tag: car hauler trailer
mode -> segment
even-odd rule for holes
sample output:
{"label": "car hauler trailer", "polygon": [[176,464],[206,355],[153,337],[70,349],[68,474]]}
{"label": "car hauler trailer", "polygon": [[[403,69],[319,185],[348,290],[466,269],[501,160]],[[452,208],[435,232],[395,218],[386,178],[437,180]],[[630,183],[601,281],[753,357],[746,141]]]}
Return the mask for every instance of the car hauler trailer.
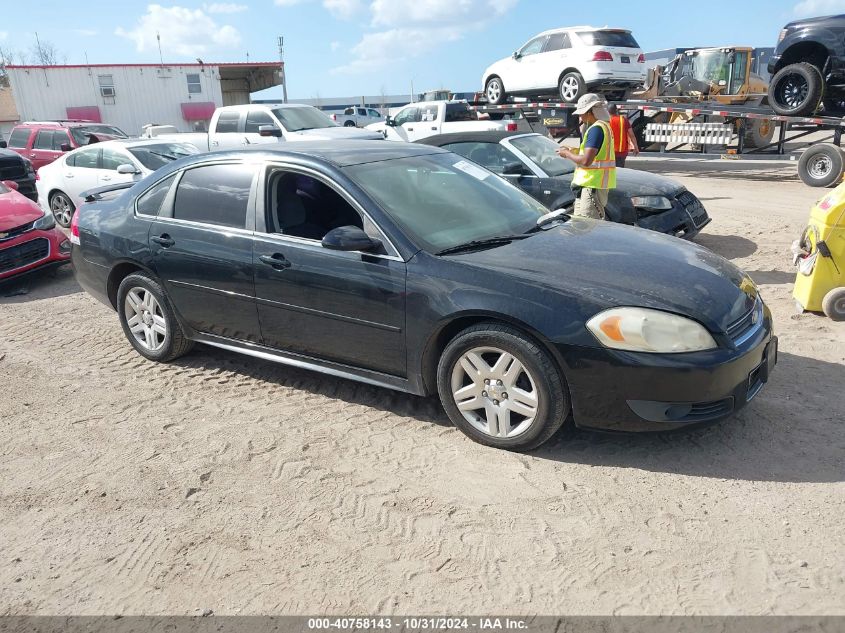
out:
{"label": "car hauler trailer", "polygon": [[[671,103],[655,101],[627,101],[615,103],[619,110],[627,115],[640,142],[641,154],[709,159],[758,160],[786,160],[798,162],[798,175],[804,183],[816,187],[825,187],[839,182],[845,170],[845,159],[841,147],[845,118],[819,116],[797,117],[778,115],[763,106],[726,106],[709,102]],[[521,129],[547,134],[559,140],[578,135],[579,121],[573,113],[574,105],[560,102],[539,102],[492,105],[470,102],[470,109],[493,118],[515,118]],[[771,142],[755,147],[748,147],[746,129],[775,127]]]}

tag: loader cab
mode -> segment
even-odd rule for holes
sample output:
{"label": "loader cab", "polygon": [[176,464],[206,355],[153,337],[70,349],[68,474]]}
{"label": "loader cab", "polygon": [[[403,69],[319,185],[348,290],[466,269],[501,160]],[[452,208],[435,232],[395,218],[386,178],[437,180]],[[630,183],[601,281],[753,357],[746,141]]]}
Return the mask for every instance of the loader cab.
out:
{"label": "loader cab", "polygon": [[684,53],[675,71],[675,80],[684,82],[702,95],[726,104],[745,103],[750,92],[751,66],[751,48],[722,48],[693,50]]}

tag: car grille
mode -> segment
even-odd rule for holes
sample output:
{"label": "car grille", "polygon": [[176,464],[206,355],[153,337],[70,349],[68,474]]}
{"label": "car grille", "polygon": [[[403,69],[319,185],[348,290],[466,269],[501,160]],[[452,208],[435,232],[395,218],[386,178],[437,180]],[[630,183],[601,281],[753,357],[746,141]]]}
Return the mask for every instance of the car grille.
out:
{"label": "car grille", "polygon": [[699,403],[693,404],[690,411],[683,419],[684,422],[691,422],[708,420],[729,414],[733,410],[734,402],[734,398],[730,397],[722,400],[706,403]]}
{"label": "car grille", "polygon": [[11,162],[5,161],[0,164],[0,180],[14,180],[26,177],[26,168],[22,159]]}
{"label": "car grille", "polygon": [[45,238],[39,238],[7,248],[0,250],[0,273],[8,272],[37,262],[47,257],[49,253],[49,241]]}
{"label": "car grille", "polygon": [[34,221],[26,224],[15,227],[7,231],[0,231],[0,242],[7,241],[16,237],[31,230],[33,230],[34,226]]}
{"label": "car grille", "polygon": [[678,196],[678,200],[691,217],[697,229],[704,224],[708,217],[706,210],[700,201],[695,195],[688,191],[684,191]]}
{"label": "car grille", "polygon": [[740,318],[728,326],[727,331],[728,336],[735,345],[739,345],[750,337],[763,324],[763,306],[762,301],[758,297],[752,309]]}

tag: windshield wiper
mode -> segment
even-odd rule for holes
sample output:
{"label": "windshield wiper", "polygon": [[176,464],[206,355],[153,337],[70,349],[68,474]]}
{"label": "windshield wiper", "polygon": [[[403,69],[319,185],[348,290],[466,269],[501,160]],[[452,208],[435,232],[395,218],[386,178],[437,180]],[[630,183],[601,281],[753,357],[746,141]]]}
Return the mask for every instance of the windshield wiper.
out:
{"label": "windshield wiper", "polygon": [[[149,154],[152,154],[166,159],[174,161],[179,159],[179,156],[158,152],[150,150],[147,150]],[[183,154],[182,157],[189,155],[187,154]]]}
{"label": "windshield wiper", "polygon": [[530,235],[524,234],[519,235],[497,236],[478,240],[474,240],[444,249],[436,253],[436,255],[445,255],[468,251],[488,247],[492,247],[509,243],[513,241],[527,238]]}

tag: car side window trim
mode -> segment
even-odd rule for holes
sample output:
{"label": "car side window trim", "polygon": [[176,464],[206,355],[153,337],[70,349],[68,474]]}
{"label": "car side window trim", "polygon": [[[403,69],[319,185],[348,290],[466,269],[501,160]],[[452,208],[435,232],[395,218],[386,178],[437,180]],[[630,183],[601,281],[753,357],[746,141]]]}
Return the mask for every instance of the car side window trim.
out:
{"label": "car side window trim", "polygon": [[354,254],[395,261],[405,262],[388,236],[379,225],[357,200],[350,195],[337,181],[323,173],[300,165],[293,165],[282,162],[273,161],[265,164],[262,172],[256,198],[255,216],[256,222],[255,226],[256,235],[281,241],[290,242],[326,250],[319,240],[268,232],[266,225],[266,205],[267,185],[270,170],[283,170],[289,173],[297,173],[315,178],[324,184],[330,187],[346,201],[364,220],[369,222],[378,233],[388,254],[380,254],[363,251],[343,251]]}
{"label": "car side window trim", "polygon": [[[135,197],[133,204],[134,216],[149,220],[156,220],[161,218],[167,208],[172,216],[172,207],[175,196],[175,187],[181,178],[183,172],[180,171],[175,174],[169,174],[157,180]],[[162,202],[157,215],[145,214],[139,211],[138,206],[139,200],[145,196],[150,191],[169,178],[173,179],[167,194]]]}

